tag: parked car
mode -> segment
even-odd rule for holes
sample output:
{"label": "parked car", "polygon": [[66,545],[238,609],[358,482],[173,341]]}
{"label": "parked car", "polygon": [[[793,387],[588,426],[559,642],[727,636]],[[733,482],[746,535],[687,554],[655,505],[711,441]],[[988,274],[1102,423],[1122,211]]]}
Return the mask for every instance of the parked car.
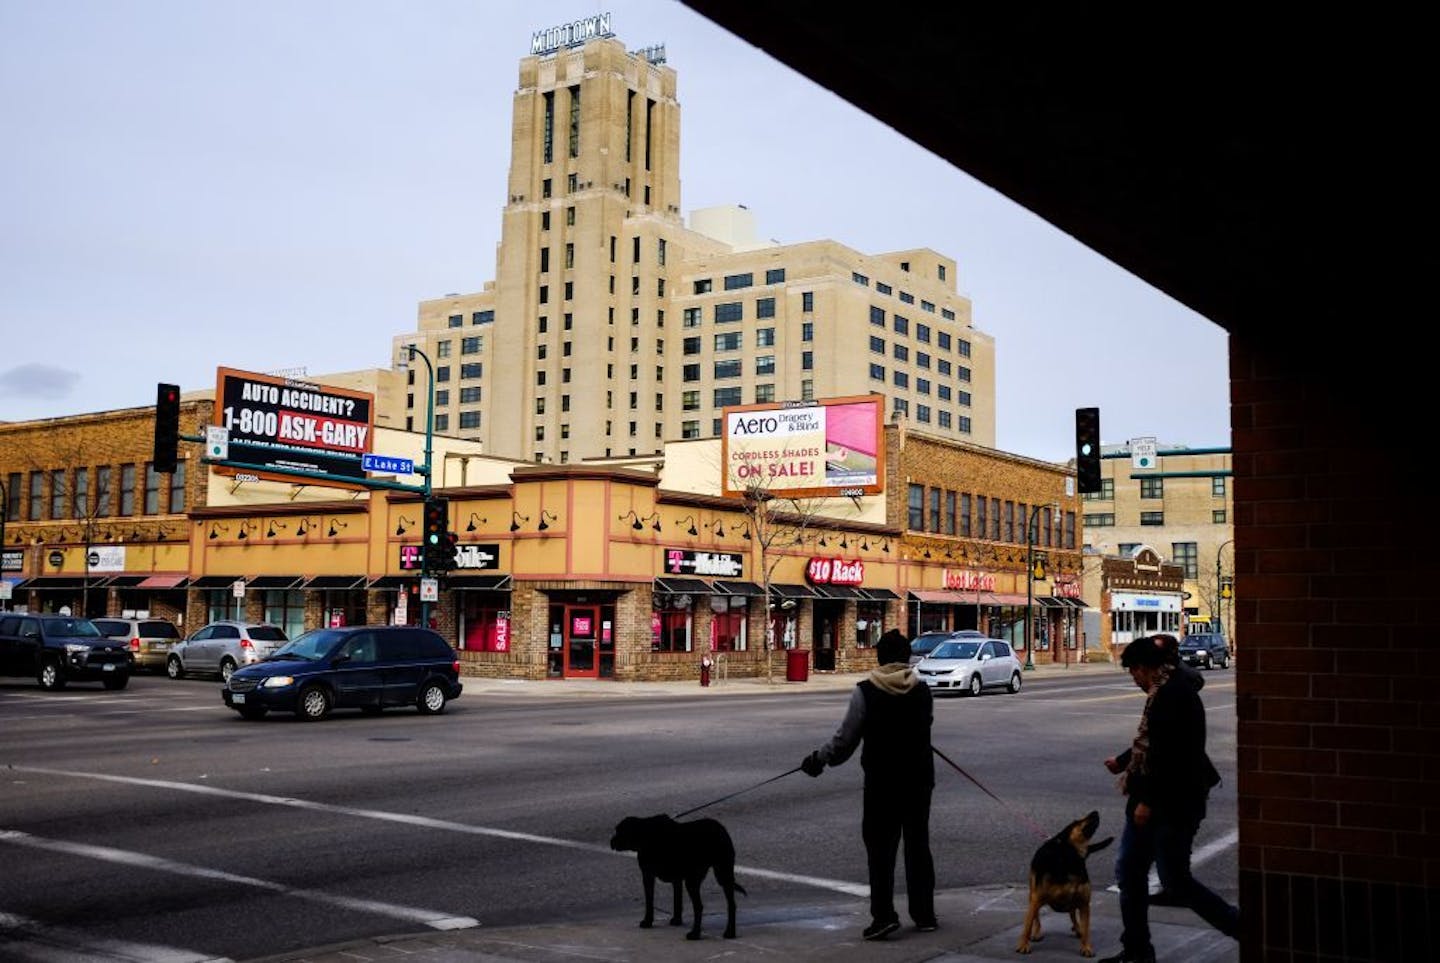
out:
{"label": "parked car", "polygon": [[1178,652],[1180,660],[1188,665],[1210,669],[1217,665],[1222,669],[1228,667],[1230,659],[1228,643],[1223,635],[1212,633],[1196,633],[1187,635],[1180,640]]}
{"label": "parked car", "polygon": [[958,638],[985,638],[984,633],[977,630],[960,630],[950,631],[946,630],[922,633],[911,641],[911,653],[909,661],[911,665],[915,665],[941,643]]}
{"label": "parked car", "polygon": [[92,620],[101,634],[109,638],[125,641],[133,658],[136,670],[145,669],[157,672],[162,671],[165,667],[168,654],[173,644],[182,638],[174,623],[164,619],[98,618]]}
{"label": "parked car", "polygon": [[986,688],[1005,687],[1011,693],[1019,693],[1022,683],[1021,664],[1006,641],[981,637],[963,637],[941,642],[915,666],[918,676],[934,691],[964,691],[976,697]]}
{"label": "parked car", "polygon": [[191,673],[218,675],[226,681],[237,668],[259,662],[273,653],[289,640],[282,628],[273,624],[226,620],[208,623],[182,641],[174,644],[167,655],[166,670],[171,679],[180,679]]}
{"label": "parked car", "polygon": [[271,710],[295,713],[300,719],[314,721],[325,717],[334,708],[358,708],[375,714],[391,706],[414,706],[423,714],[441,713],[448,701],[460,697],[459,660],[455,651],[436,631],[406,626],[355,626],[315,629],[301,635],[258,664],[243,667],[231,674],[222,690],[222,701],[246,719],[260,719]]}
{"label": "parked car", "polygon": [[102,681],[106,689],[117,690],[125,688],[132,672],[133,660],[127,644],[105,637],[91,620],[72,616],[20,613],[0,614],[0,675],[34,677],[44,690],[60,690],[70,681]]}

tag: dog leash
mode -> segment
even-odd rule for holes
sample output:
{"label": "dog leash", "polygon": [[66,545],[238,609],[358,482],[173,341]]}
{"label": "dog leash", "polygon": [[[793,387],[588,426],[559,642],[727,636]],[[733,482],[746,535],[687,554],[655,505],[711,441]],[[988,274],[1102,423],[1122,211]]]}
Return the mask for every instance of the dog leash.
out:
{"label": "dog leash", "polygon": [[988,796],[1008,809],[1030,828],[1043,838],[1047,838],[1053,834],[1046,831],[1020,811],[1011,806],[995,794],[936,747],[932,745],[931,749],[935,754]]}
{"label": "dog leash", "polygon": [[742,794],[753,790],[797,772],[801,771],[801,767],[798,766],[792,769],[754,785],[677,814],[674,818],[677,819],[700,810],[730,799]]}

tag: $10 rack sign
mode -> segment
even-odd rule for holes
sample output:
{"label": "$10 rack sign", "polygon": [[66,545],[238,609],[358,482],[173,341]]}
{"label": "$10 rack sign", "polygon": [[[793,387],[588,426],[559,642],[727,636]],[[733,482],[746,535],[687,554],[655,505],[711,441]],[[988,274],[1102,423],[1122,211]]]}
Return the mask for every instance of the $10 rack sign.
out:
{"label": "$10 rack sign", "polygon": [[838,558],[817,558],[810,559],[806,572],[807,579],[813,584],[827,584],[857,586],[863,584],[864,570],[864,561],[859,559],[849,560]]}

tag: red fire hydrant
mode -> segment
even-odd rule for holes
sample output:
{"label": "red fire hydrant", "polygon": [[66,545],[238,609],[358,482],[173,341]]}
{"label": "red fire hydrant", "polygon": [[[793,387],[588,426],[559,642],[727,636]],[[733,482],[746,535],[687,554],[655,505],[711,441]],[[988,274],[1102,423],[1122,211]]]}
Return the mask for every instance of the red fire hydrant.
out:
{"label": "red fire hydrant", "polygon": [[710,684],[711,672],[713,661],[708,653],[702,657],[700,668],[700,685],[707,688]]}

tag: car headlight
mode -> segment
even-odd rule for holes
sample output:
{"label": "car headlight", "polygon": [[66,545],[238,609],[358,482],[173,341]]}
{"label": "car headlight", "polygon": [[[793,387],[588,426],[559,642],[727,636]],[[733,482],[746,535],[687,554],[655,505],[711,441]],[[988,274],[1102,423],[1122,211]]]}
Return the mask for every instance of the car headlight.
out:
{"label": "car headlight", "polygon": [[73,656],[88,652],[90,647],[84,644],[66,643],[64,647],[66,653]]}
{"label": "car headlight", "polygon": [[293,685],[295,681],[294,677],[286,675],[278,675],[267,677],[261,684],[261,688],[281,688]]}

